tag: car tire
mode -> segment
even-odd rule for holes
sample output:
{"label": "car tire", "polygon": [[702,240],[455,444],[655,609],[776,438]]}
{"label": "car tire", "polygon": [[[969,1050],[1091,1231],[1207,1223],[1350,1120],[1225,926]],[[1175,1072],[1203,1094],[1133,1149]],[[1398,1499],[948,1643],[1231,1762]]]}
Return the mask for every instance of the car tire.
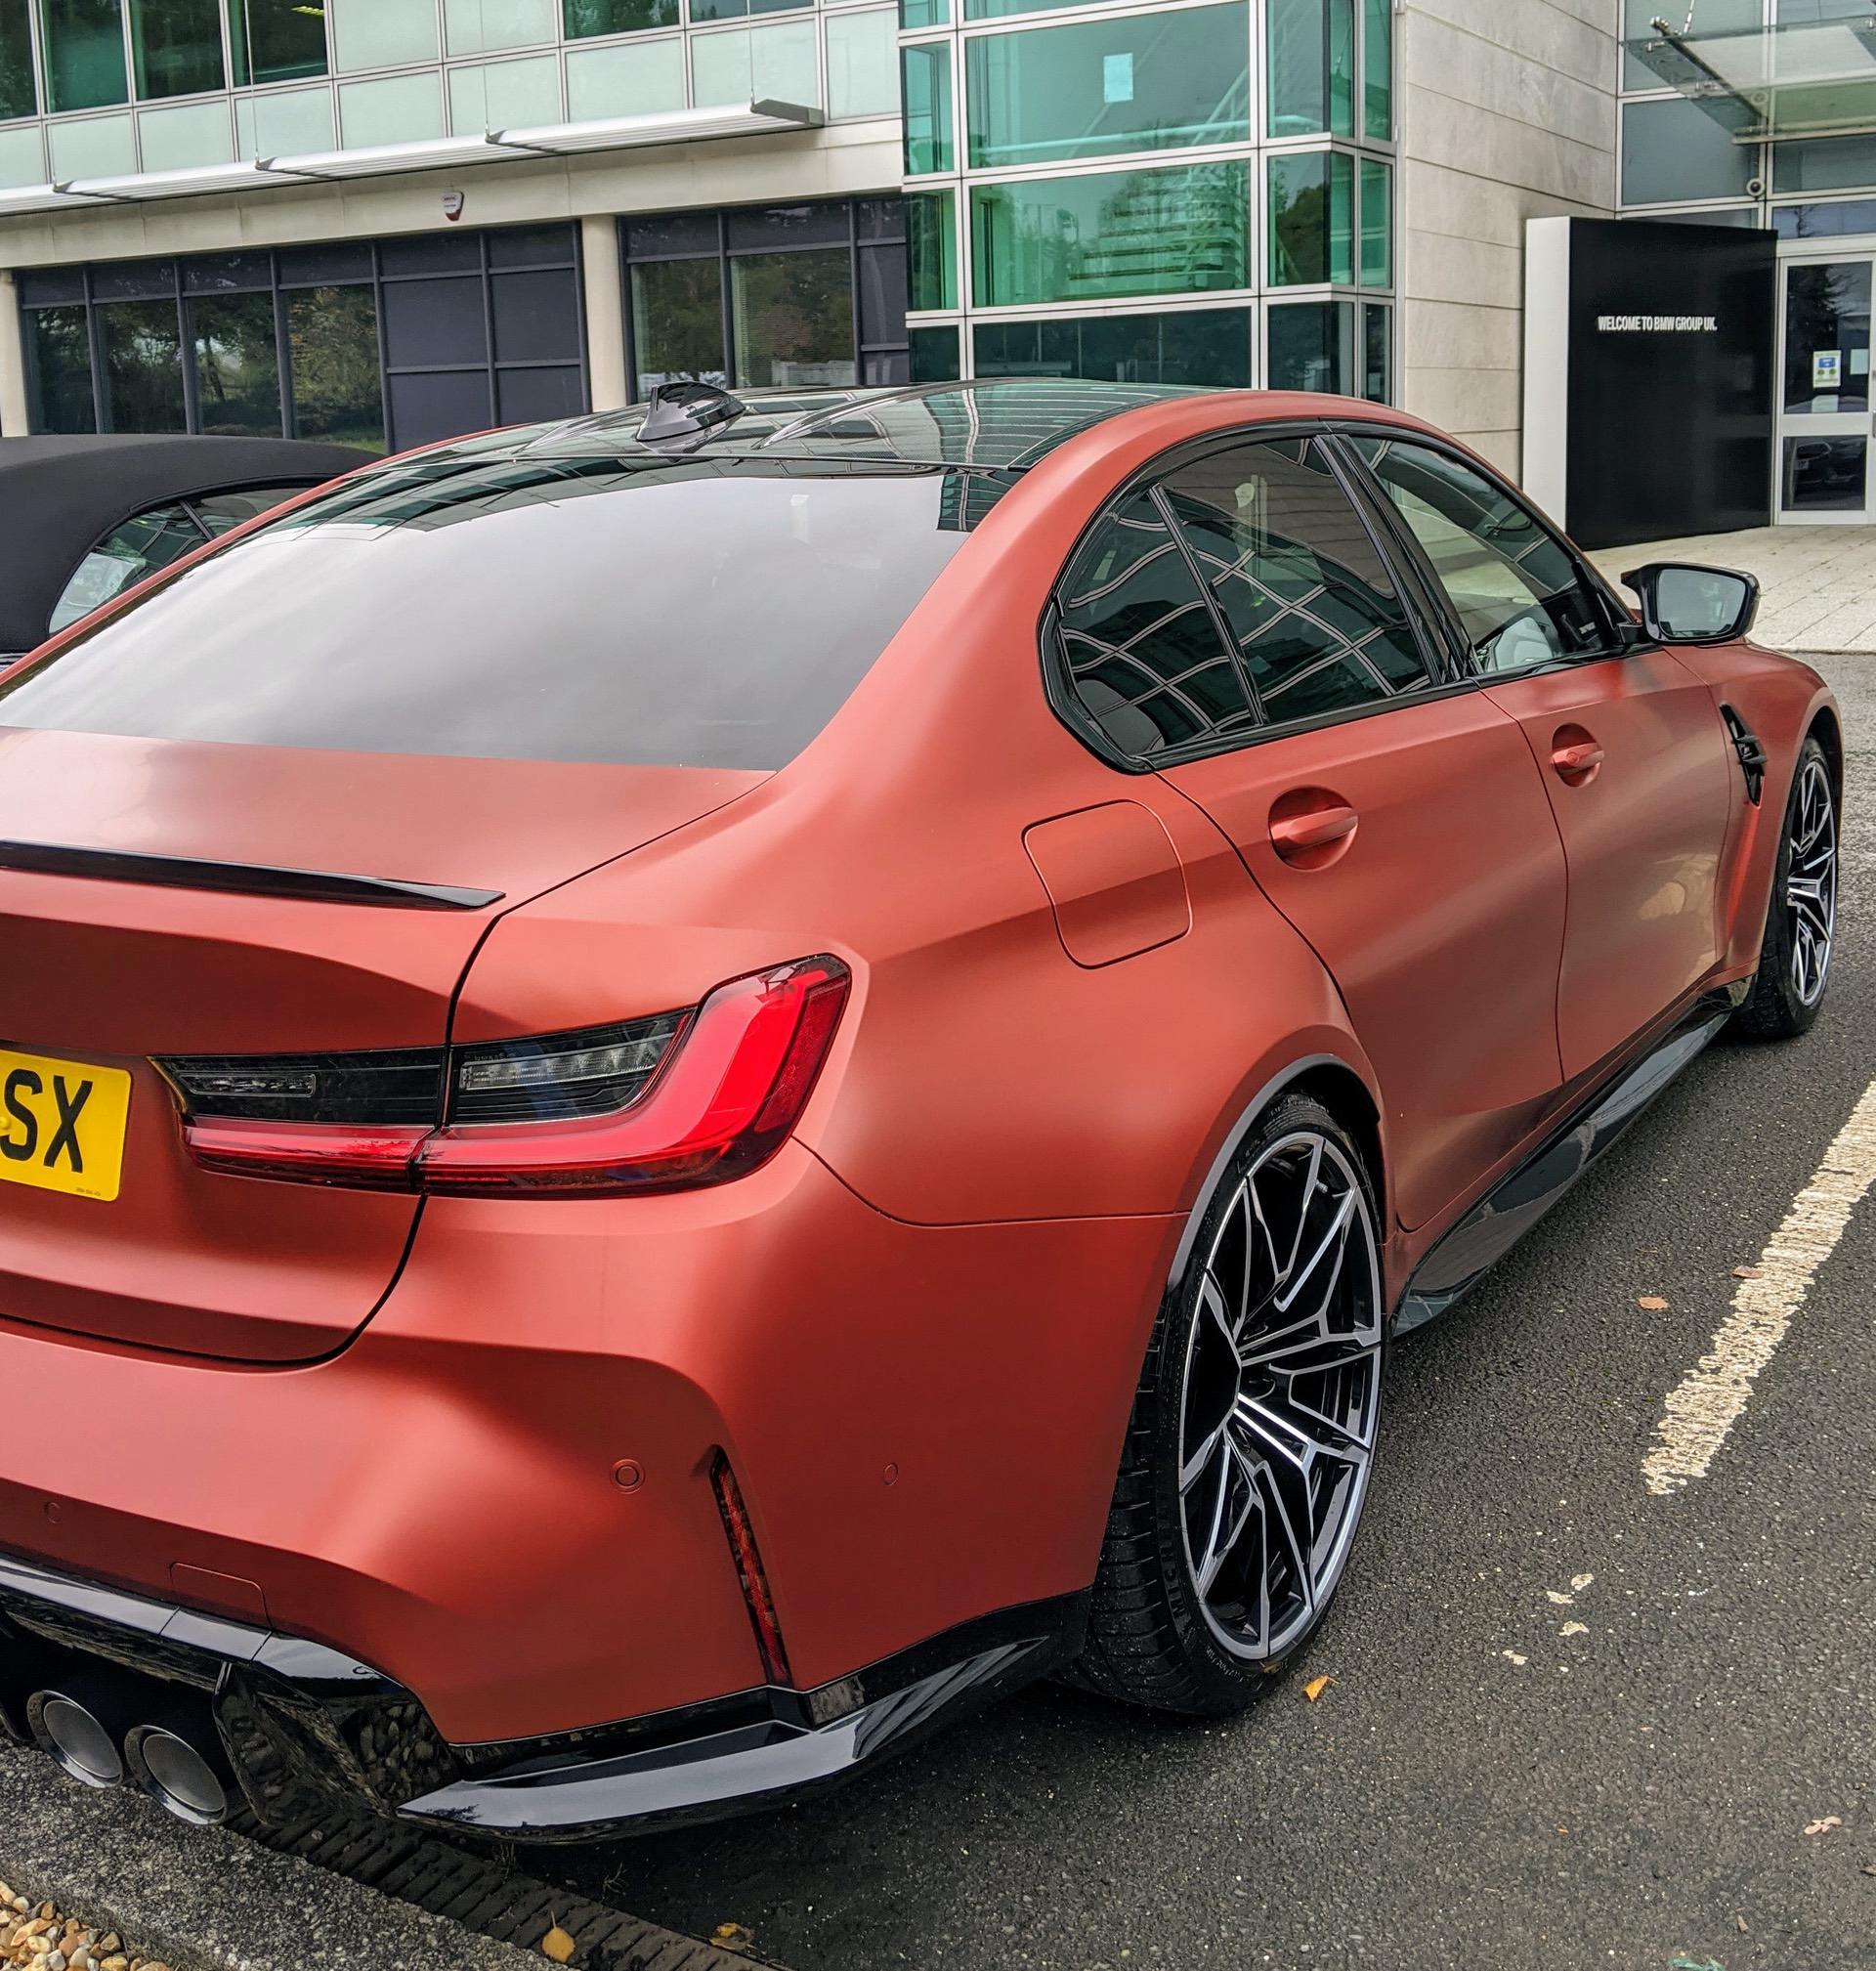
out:
{"label": "car tire", "polygon": [[1365,1500],[1378,1426],[1386,1333],[1375,1189],[1357,1144],[1324,1107],[1293,1093],[1276,1101],[1235,1154],[1203,1212],[1184,1275],[1168,1294],[1152,1333],[1125,1444],[1076,1681],[1110,1696],[1162,1711],[1206,1716],[1243,1709],[1319,1628],[1340,1583]]}
{"label": "car tire", "polygon": [[1816,737],[1808,737],[1801,750],[1787,806],[1758,969],[1750,994],[1733,1017],[1736,1030],[1754,1039],[1791,1039],[1811,1029],[1821,1009],[1834,943],[1839,861],[1839,836],[1835,779]]}

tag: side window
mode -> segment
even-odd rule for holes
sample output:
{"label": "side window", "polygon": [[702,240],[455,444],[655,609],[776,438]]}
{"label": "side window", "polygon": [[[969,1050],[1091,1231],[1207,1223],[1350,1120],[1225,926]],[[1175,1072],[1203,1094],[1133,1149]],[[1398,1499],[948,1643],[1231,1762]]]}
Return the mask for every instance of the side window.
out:
{"label": "side window", "polygon": [[148,510],[118,525],[90,550],[67,583],[52,613],[47,633],[55,633],[104,604],[125,588],[202,544],[205,535],[185,506],[177,503]]}
{"label": "side window", "polygon": [[1503,488],[1442,451],[1409,441],[1368,437],[1355,440],[1356,447],[1424,551],[1462,623],[1477,675],[1498,675],[1605,654],[1612,642],[1604,611],[1565,546],[1529,509]]}
{"label": "side window", "polygon": [[1314,443],[1294,440],[1253,443],[1204,456],[1168,477],[1163,491],[1227,625],[1267,723],[1285,722],[1360,708],[1430,686],[1406,610],[1365,524]]}
{"label": "side window", "polygon": [[1071,688],[1087,712],[1120,750],[1138,759],[1251,726],[1254,716],[1239,674],[1225,651],[1204,594],[1154,495],[1142,490],[1101,517],[1069,566],[1056,594],[1061,643]]}
{"label": "side window", "polygon": [[196,515],[212,536],[217,537],[303,491],[301,485],[284,485],[194,496],[191,503]]}

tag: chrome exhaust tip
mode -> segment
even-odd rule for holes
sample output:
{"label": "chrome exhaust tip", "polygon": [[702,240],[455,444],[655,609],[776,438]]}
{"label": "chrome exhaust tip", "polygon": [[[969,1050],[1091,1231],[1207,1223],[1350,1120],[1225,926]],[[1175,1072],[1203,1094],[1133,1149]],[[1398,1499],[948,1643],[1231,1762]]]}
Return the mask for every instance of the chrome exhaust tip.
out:
{"label": "chrome exhaust tip", "polygon": [[125,1778],[125,1764],[114,1734],[92,1707],[97,1698],[75,1687],[70,1690],[41,1690],[31,1694],[26,1707],[26,1724],[32,1738],[70,1778],[87,1786],[102,1789],[117,1785]]}
{"label": "chrome exhaust tip", "polygon": [[214,1826],[226,1821],[231,1805],[225,1766],[211,1727],[173,1719],[167,1723],[139,1725],[131,1730],[125,1740],[124,1757],[133,1783],[176,1818],[195,1826]]}

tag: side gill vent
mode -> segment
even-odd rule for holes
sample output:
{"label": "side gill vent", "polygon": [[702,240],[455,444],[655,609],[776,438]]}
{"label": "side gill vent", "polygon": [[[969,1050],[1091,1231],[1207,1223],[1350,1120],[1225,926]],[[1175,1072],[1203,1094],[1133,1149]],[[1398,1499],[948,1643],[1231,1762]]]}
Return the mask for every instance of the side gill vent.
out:
{"label": "side gill vent", "polygon": [[1733,707],[1722,704],[1720,710],[1743,775],[1749,801],[1756,806],[1761,800],[1768,759],[1764,745],[1745,723]]}

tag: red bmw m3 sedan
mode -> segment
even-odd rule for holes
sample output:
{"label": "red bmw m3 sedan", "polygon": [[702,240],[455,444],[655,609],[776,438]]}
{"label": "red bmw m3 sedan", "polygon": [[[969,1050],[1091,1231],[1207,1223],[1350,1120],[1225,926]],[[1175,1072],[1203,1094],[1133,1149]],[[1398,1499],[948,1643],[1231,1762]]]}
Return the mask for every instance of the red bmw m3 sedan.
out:
{"label": "red bmw m3 sedan", "polygon": [[[324,1799],[495,1835],[576,1840],[778,1800],[868,1766],[958,1709],[1050,1672],[1175,1713],[1240,1707],[1325,1619],[1375,1473],[1388,1341],[1455,1301],[1722,1025],[1791,1036],[1816,1017],[1832,958],[1843,746],[1818,675],[1748,642],[1754,585],[1727,572],[1656,565],[1629,577],[1639,614],[1480,459],[1405,415],[1331,398],[1012,381],[749,401],[683,385],[631,411],[497,434],[370,467],[226,537],[74,626],[0,679],[0,1373],[45,1422],[0,1439],[0,1717],[85,1782],[140,1784],[187,1819],[304,1813]],[[68,1457],[58,1418],[114,1418]]]}

